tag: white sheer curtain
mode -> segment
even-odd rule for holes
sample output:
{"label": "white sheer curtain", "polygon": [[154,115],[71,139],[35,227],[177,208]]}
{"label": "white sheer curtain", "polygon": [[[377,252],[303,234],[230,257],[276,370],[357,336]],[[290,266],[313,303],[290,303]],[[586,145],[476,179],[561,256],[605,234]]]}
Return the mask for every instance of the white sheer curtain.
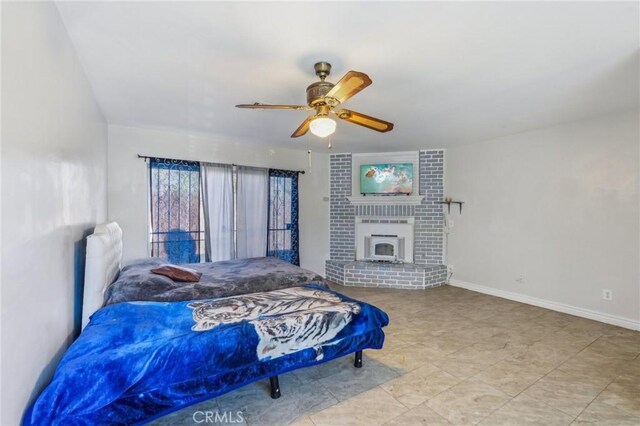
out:
{"label": "white sheer curtain", "polygon": [[234,223],[233,188],[233,165],[208,165],[202,164],[201,169],[201,175],[205,224],[205,240],[206,260],[211,262],[234,259],[233,238]]}
{"label": "white sheer curtain", "polygon": [[266,257],[268,220],[268,199],[269,177],[268,169],[263,169],[237,166],[237,191],[236,230],[237,258]]}

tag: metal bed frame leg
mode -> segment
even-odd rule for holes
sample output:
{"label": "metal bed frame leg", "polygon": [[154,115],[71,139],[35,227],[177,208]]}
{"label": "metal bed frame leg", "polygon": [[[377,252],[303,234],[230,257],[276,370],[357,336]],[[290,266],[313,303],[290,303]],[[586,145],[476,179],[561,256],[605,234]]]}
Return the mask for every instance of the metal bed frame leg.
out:
{"label": "metal bed frame leg", "polygon": [[270,395],[272,399],[278,399],[281,395],[278,376],[276,375],[269,378],[270,382],[270,386],[271,390]]}
{"label": "metal bed frame leg", "polygon": [[357,368],[361,368],[363,364],[362,357],[362,350],[355,352],[355,356],[354,367]]}
{"label": "metal bed frame leg", "polygon": [[[279,379],[277,375],[269,377],[270,383],[270,395],[272,399],[277,399],[281,397],[281,393],[279,383]],[[363,352],[362,350],[355,352],[355,356],[354,365],[355,368],[362,368],[363,364],[362,356]]]}

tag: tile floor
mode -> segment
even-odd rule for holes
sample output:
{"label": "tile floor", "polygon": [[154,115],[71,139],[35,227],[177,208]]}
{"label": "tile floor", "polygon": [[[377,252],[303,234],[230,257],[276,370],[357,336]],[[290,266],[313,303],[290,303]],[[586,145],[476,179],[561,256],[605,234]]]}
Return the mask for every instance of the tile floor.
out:
{"label": "tile floor", "polygon": [[293,424],[303,426],[338,425],[441,425],[445,424],[518,425],[560,425],[579,424],[640,426],[640,333],[584,319],[449,286],[419,291],[344,287],[333,285],[336,290],[380,307],[390,315],[384,349],[365,351],[364,368],[355,370],[349,357],[282,375],[280,379],[283,396],[276,401],[269,398],[268,381],[255,383],[220,397],[182,410],[157,420],[156,425],[205,424],[203,415],[192,417],[196,411],[218,413],[218,424],[279,425]]}

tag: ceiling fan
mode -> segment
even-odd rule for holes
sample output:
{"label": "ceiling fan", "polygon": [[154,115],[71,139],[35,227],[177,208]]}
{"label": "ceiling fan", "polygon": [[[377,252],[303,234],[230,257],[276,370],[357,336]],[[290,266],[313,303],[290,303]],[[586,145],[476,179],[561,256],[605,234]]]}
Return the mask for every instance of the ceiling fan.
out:
{"label": "ceiling fan", "polygon": [[335,133],[336,123],[329,115],[334,115],[343,120],[380,132],[387,132],[393,129],[393,123],[350,110],[335,108],[364,89],[372,83],[371,79],[365,74],[357,71],[348,71],[335,85],[325,80],[330,73],[331,65],[327,62],[319,62],[314,65],[315,73],[321,80],[308,86],[306,90],[307,96],[307,105],[273,105],[260,103],[235,105],[239,108],[267,109],[315,110],[315,114],[308,117],[294,132],[290,137],[294,138],[302,136],[310,130],[316,136],[325,137]]}

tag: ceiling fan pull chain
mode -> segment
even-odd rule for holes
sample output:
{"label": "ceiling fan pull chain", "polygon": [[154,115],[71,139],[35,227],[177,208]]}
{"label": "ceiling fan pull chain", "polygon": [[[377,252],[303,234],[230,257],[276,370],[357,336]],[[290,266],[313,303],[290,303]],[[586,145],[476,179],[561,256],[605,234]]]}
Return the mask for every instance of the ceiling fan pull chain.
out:
{"label": "ceiling fan pull chain", "polygon": [[328,149],[331,150],[332,148],[332,135],[329,136]]}
{"label": "ceiling fan pull chain", "polygon": [[309,173],[311,173],[312,165],[312,152],[311,152],[309,143],[310,137],[308,133],[307,136],[306,141],[307,145],[308,163],[308,169]]}

